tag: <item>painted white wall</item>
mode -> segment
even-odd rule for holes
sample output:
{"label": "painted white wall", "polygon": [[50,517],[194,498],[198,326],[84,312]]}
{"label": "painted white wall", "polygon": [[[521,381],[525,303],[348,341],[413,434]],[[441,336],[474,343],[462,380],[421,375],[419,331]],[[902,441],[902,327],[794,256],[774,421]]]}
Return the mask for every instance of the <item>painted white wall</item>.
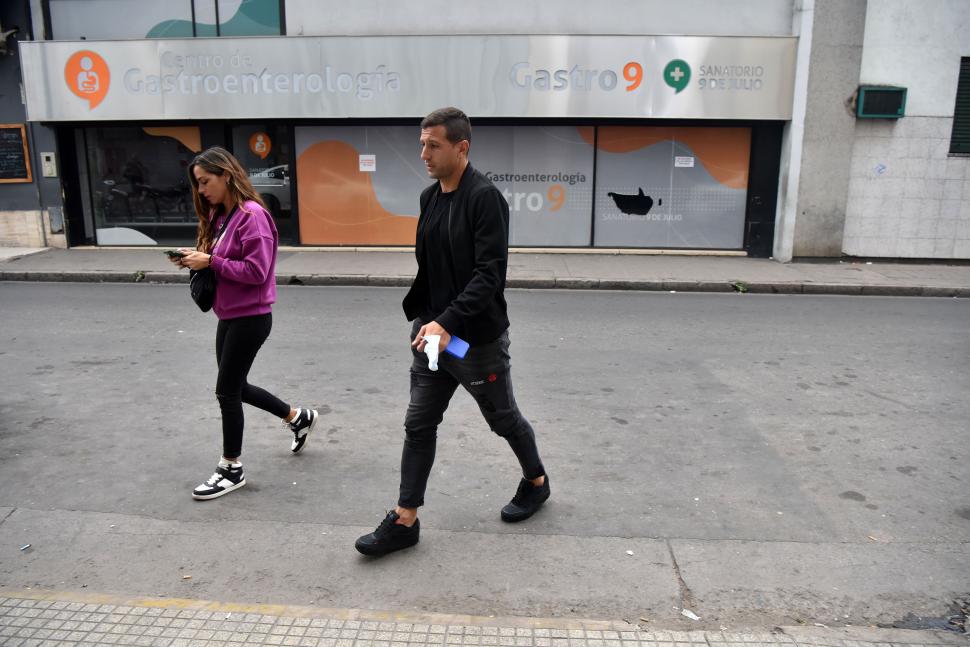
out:
{"label": "painted white wall", "polygon": [[868,0],[863,58],[860,79],[861,84],[897,85],[908,87],[906,115],[952,117],[959,71],[960,56],[970,56],[970,2],[962,0]]}
{"label": "painted white wall", "polygon": [[448,34],[640,34],[780,36],[792,34],[792,0],[746,0],[742,2],[718,0],[619,0],[560,0],[553,2],[510,0],[468,0],[461,2],[450,0],[373,0],[367,3],[349,2],[345,0],[286,0],[287,35],[427,35]]}
{"label": "painted white wall", "polygon": [[842,250],[848,255],[899,258],[970,259],[970,158],[948,155],[961,57],[970,56],[970,1],[958,0],[869,0],[861,76],[861,84],[890,84],[908,87],[906,116],[898,120],[857,120]]}
{"label": "painted white wall", "polygon": [[844,254],[866,257],[957,259],[970,259],[970,159],[963,157],[949,157],[948,152],[952,117],[906,117],[896,122],[885,120],[861,120],[857,123],[843,241]]}

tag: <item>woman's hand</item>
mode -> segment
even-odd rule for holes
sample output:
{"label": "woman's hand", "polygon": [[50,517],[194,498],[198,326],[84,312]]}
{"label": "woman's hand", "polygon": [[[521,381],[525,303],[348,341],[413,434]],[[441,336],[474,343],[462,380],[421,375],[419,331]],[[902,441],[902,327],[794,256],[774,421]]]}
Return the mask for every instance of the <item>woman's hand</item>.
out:
{"label": "woman's hand", "polygon": [[211,262],[211,255],[209,254],[191,250],[180,249],[179,251],[185,252],[185,256],[179,259],[181,267],[186,267],[193,270],[199,270],[210,266]]}

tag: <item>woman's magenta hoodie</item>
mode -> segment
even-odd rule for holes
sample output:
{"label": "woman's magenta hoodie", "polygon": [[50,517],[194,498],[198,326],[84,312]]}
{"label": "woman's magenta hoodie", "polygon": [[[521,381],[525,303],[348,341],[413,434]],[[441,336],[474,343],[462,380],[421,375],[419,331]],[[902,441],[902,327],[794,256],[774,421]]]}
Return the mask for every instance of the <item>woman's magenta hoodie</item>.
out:
{"label": "woman's magenta hoodie", "polygon": [[[248,201],[238,206],[232,216],[221,239],[212,251],[211,266],[218,280],[213,310],[220,320],[231,319],[269,313],[276,298],[275,264],[278,245],[278,233],[271,215],[255,201]],[[219,215],[214,224],[214,232],[218,232],[226,216]]]}

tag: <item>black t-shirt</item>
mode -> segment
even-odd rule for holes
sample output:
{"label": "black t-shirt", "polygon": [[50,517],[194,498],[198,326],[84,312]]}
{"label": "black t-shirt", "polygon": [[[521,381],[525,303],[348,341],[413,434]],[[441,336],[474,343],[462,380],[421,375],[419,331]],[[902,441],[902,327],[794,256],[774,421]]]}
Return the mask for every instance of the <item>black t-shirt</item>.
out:
{"label": "black t-shirt", "polygon": [[[485,176],[468,165],[451,200],[450,223],[442,222],[440,198],[440,183],[431,184],[423,190],[419,202],[421,210],[416,241],[418,271],[410,290],[401,302],[407,320],[424,319],[428,314],[453,335],[457,334],[473,346],[495,341],[509,325],[504,294],[508,255],[509,207],[503,196]],[[432,244],[428,226],[435,211],[438,225],[433,235],[439,242],[436,247],[427,248]],[[432,293],[438,307],[431,313]],[[449,268],[445,277],[443,268]]]}
{"label": "black t-shirt", "polygon": [[454,270],[449,248],[449,215],[455,192],[440,193],[433,202],[428,222],[424,230],[424,260],[427,271],[428,302],[422,320],[426,323],[432,321],[448,307],[457,295],[454,288]]}

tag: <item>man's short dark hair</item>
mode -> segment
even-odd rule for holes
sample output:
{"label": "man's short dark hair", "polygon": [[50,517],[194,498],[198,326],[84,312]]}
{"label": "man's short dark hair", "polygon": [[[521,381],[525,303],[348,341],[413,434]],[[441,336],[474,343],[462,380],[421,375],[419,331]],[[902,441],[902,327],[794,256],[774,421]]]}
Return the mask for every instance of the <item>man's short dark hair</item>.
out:
{"label": "man's short dark hair", "polygon": [[471,127],[470,120],[464,112],[454,107],[444,107],[436,110],[427,115],[420,124],[421,129],[429,128],[440,125],[444,125],[448,141],[454,144],[464,140],[471,141]]}

